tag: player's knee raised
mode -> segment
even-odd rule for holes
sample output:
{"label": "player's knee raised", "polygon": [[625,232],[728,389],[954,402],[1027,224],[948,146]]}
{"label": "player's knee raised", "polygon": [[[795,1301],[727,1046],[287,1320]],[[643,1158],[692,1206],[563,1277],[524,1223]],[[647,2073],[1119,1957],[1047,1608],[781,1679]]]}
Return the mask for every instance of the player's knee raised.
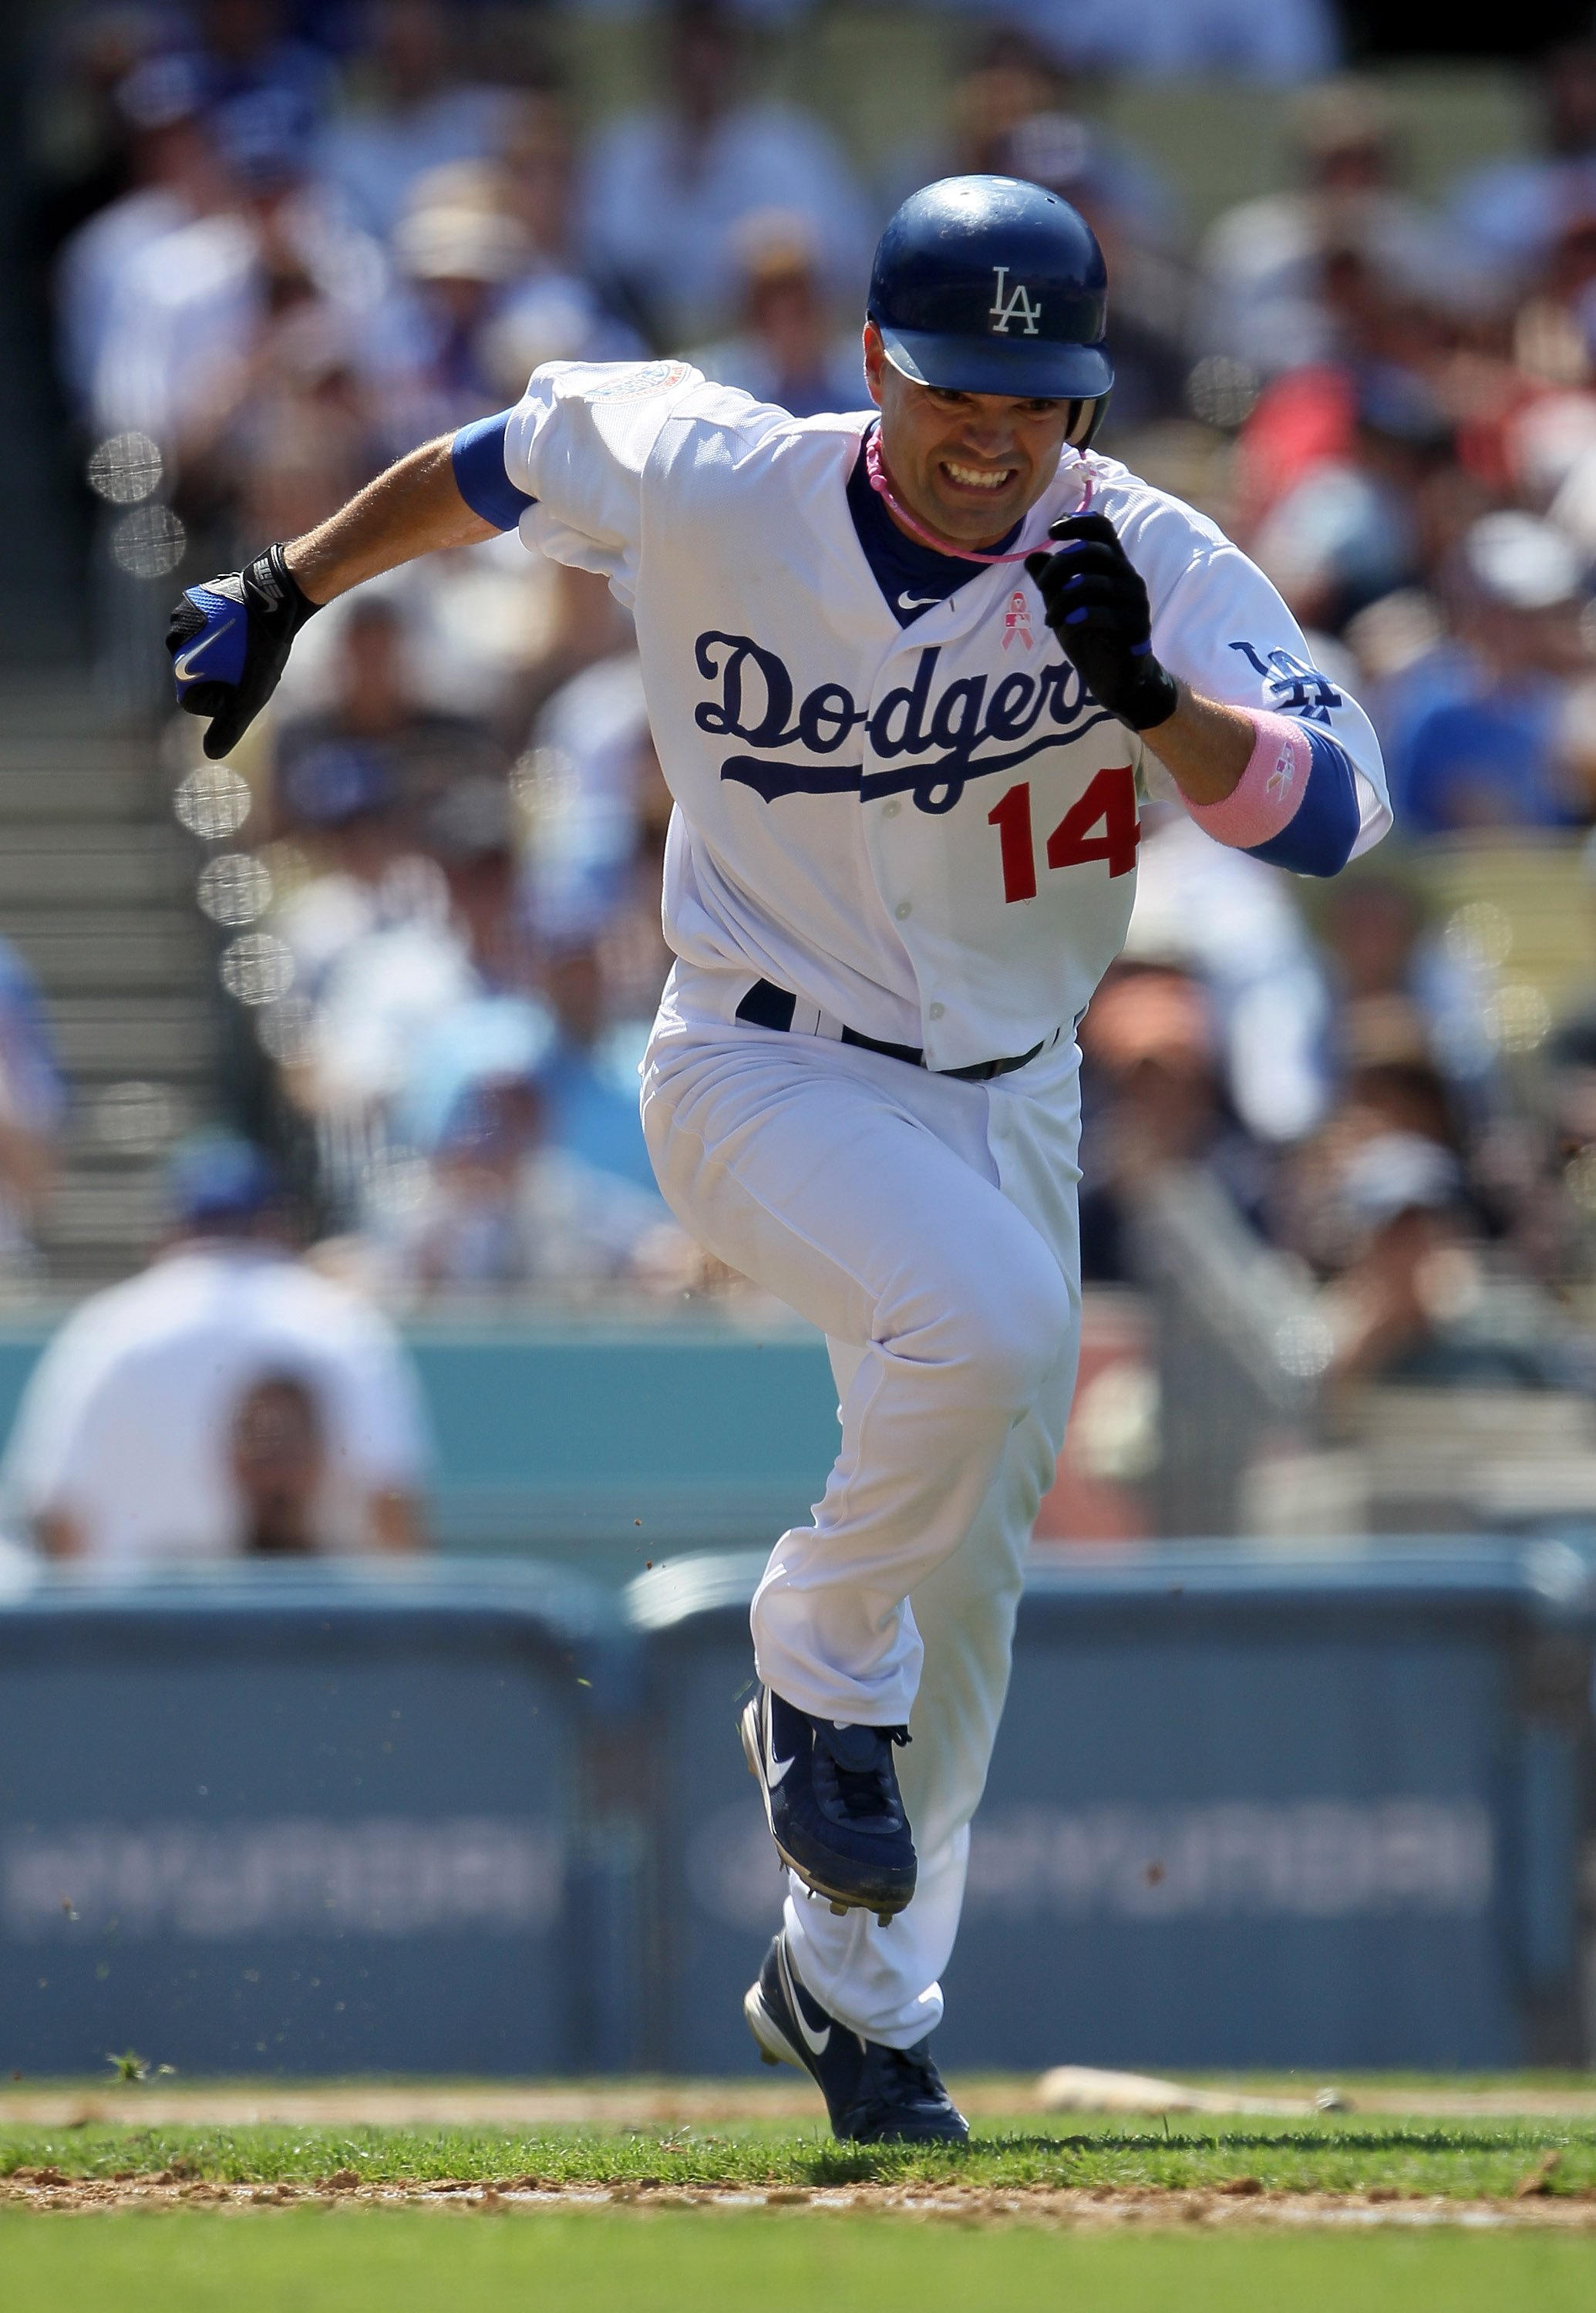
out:
{"label": "player's knee raised", "polygon": [[1017,1413],[1029,1408],[1065,1345],[1073,1319],[1068,1290],[1061,1272],[1038,1244],[1036,1258],[1020,1264],[994,1264],[969,1294],[959,1317],[959,1360],[966,1371],[966,1382],[985,1402],[1010,1406]]}

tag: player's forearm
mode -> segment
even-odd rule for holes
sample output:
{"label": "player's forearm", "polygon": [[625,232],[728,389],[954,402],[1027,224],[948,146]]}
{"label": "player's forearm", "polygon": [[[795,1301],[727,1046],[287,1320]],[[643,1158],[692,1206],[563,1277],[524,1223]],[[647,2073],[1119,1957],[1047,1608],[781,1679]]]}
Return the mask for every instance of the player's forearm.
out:
{"label": "player's forearm", "polygon": [[1236,790],[1257,743],[1257,728],[1243,710],[1208,700],[1180,682],[1177,709],[1170,717],[1142,734],[1144,746],[1168,770],[1188,801],[1200,805],[1222,802]]}
{"label": "player's forearm", "polygon": [[284,557],[295,578],[312,603],[326,603],[359,584],[427,553],[481,541],[497,534],[494,526],[472,510],[459,492],[453,468],[450,437],[443,436],[417,449],[374,479],[332,517],[287,546]]}
{"label": "player's forearm", "polygon": [[331,518],[294,541],[272,543],[242,571],[225,573],[186,590],[174,607],[166,637],[181,708],[206,720],[203,750],[209,761],[222,760],[237,743],[275,692],[296,634],[319,607],[365,581],[428,552],[484,541],[496,528],[466,503],[454,475],[452,440],[444,437],[417,450],[377,478]]}

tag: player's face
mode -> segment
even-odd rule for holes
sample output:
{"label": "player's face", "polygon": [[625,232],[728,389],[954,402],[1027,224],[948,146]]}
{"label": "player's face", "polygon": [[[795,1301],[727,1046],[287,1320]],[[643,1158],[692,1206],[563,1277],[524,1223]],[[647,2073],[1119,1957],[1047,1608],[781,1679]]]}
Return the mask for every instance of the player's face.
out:
{"label": "player's face", "polygon": [[878,333],[868,324],[865,335],[866,372],[871,392],[881,410],[881,448],[890,476],[912,512],[930,527],[957,544],[980,548],[998,541],[1039,497],[1056,473],[1074,405],[1066,400],[1030,399],[941,391],[910,381],[887,360]]}

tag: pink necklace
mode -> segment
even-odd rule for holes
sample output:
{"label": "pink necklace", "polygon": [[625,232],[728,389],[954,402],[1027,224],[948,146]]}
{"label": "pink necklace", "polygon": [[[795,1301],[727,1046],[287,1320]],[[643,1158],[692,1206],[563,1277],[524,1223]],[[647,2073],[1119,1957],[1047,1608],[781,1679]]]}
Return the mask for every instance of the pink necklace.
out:
{"label": "pink necklace", "polygon": [[[892,486],[881,455],[879,427],[873,427],[865,440],[865,457],[869,484],[898,522],[921,543],[947,557],[987,565],[1021,562],[1040,550],[1035,545],[1001,553],[983,552],[953,545],[921,524],[902,501]],[[1080,512],[1089,506],[1093,492],[1092,477],[1078,456],[1083,487]]]}

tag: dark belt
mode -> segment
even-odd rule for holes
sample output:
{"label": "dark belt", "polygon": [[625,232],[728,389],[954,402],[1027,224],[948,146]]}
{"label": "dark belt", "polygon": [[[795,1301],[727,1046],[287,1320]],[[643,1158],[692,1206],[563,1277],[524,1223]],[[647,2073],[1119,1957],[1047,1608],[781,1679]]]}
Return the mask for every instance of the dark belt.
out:
{"label": "dark belt", "polygon": [[[790,1032],[797,1003],[796,996],[761,978],[747,992],[736,1007],[736,1018],[747,1024],[782,1033]],[[1048,1040],[1045,1038],[1023,1054],[985,1061],[954,1069],[936,1071],[966,1082],[983,1082],[1023,1068],[1042,1052]],[[922,1049],[878,1040],[843,1025],[840,1041],[918,1068],[927,1065]]]}

